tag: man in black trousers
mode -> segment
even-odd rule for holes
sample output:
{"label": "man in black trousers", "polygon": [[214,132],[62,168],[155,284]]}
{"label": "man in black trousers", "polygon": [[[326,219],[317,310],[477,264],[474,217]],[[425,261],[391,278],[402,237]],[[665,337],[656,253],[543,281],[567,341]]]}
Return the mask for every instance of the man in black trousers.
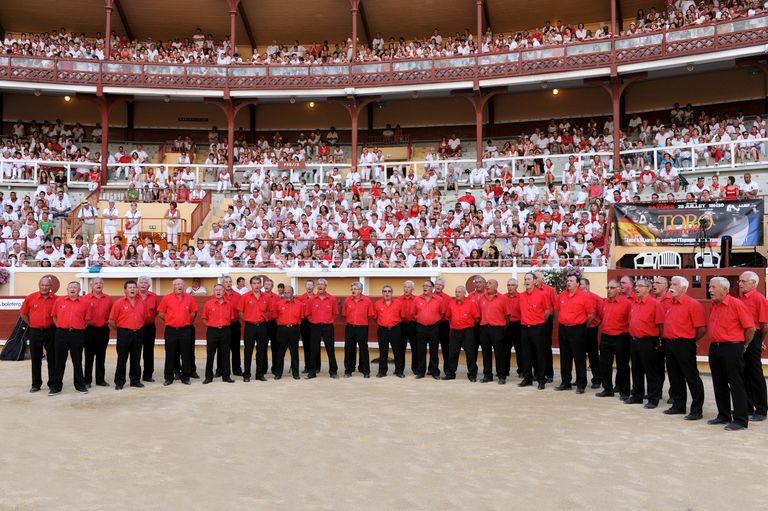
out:
{"label": "man in black trousers", "polygon": [[[232,303],[224,297],[225,290],[223,284],[215,284],[213,291],[213,296],[204,304],[202,316],[207,327],[206,338],[206,357],[205,378],[202,384],[210,384],[214,377],[214,360],[218,358],[222,364],[221,368],[222,382],[235,383],[230,376],[230,327],[232,315]],[[217,353],[222,354],[217,358]]]}
{"label": "man in black trousers", "polygon": [[30,389],[31,394],[40,391],[42,384],[42,366],[43,350],[45,350],[48,374],[47,384],[50,389],[55,376],[55,365],[54,342],[55,327],[51,314],[57,297],[51,290],[51,278],[44,277],[39,280],[38,287],[39,291],[32,293],[25,298],[20,310],[21,319],[29,325],[29,342],[31,358],[32,385]]}
{"label": "man in black trousers", "polygon": [[51,315],[56,326],[54,342],[54,348],[56,355],[56,368],[55,379],[48,394],[52,396],[61,393],[68,354],[72,361],[75,390],[81,393],[87,394],[83,372],[82,359],[85,329],[90,318],[90,305],[88,300],[80,296],[80,283],[71,281],[67,286],[67,295],[56,299]]}
{"label": "man in black trousers", "polygon": [[117,331],[117,361],[114,379],[116,390],[122,390],[126,381],[126,366],[130,360],[129,377],[131,386],[139,388],[144,386],[141,380],[141,358],[144,328],[146,326],[147,302],[140,298],[137,282],[133,280],[129,280],[124,283],[124,296],[115,301],[111,309],[109,317],[109,325]]}

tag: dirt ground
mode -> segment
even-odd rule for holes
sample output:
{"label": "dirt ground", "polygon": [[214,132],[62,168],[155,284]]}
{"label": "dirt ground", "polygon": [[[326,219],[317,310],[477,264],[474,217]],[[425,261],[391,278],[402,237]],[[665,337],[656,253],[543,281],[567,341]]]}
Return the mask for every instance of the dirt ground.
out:
{"label": "dirt ground", "polygon": [[[30,362],[0,363],[0,509],[96,510],[101,509],[408,509],[674,509],[762,509],[768,496],[765,474],[768,455],[768,423],[751,424],[747,431],[732,433],[704,422],[716,415],[711,380],[706,376],[705,420],[692,423],[637,405],[625,405],[615,398],[597,399],[589,388],[586,395],[516,387],[517,379],[505,386],[467,382],[462,373],[456,381],[385,378],[330,380],[325,372],[315,380],[222,383],[162,386],[159,381],[141,389],[94,388],[87,396],[73,391],[69,367],[62,395],[28,394]],[[108,376],[114,372],[114,360],[108,360]]]}

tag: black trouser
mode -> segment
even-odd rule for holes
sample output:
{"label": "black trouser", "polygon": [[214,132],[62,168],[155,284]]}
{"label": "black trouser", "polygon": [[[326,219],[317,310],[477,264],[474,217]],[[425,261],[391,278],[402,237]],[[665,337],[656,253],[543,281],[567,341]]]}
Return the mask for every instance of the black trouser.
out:
{"label": "black trouser", "polygon": [[544,368],[544,375],[546,379],[553,379],[554,374],[553,367],[553,361],[552,340],[554,327],[553,326],[553,318],[551,315],[545,323],[544,346],[543,345],[545,359],[544,360],[545,365]]}
{"label": "black trouser", "polygon": [[515,352],[516,370],[519,377],[522,373],[521,368],[521,345],[520,341],[521,325],[519,321],[517,321],[508,323],[505,331],[504,350],[504,356],[506,357],[507,365],[507,374],[503,375],[507,378],[510,374],[511,369],[511,351],[513,347]]}
{"label": "black trouser", "polygon": [[141,329],[140,350],[140,358],[143,351],[143,361],[144,365],[143,374],[143,379],[148,380],[152,379],[154,371],[155,345],[156,333],[156,325],[154,321],[151,323],[147,324]]}
{"label": "black trouser", "polygon": [[379,365],[378,374],[386,375],[388,371],[388,363],[389,347],[391,346],[393,353],[395,367],[393,372],[397,375],[404,374],[405,357],[404,353],[405,349],[401,334],[401,324],[397,324],[391,327],[385,327],[379,326],[377,331],[379,351]]}
{"label": "black trouser", "polygon": [[255,358],[256,362],[255,374],[257,377],[266,375],[268,367],[268,354],[267,356],[268,345],[267,322],[256,323],[246,322],[244,330],[243,378],[251,377],[251,366],[253,358],[254,346],[256,350]]}
{"label": "black trouser", "polygon": [[537,325],[521,325],[521,367],[523,382],[527,383],[531,383],[534,379],[540,383],[546,383],[545,369],[546,363],[546,345],[545,336],[546,328],[544,323]]}
{"label": "black trouser", "polygon": [[560,359],[561,381],[563,385],[572,385],[572,370],[575,363],[576,380],[575,381],[577,388],[585,388],[587,384],[586,349],[586,324],[570,325],[559,324],[559,331]]}
{"label": "black trouser", "polygon": [[61,392],[63,386],[63,382],[68,354],[72,361],[74,385],[77,390],[81,390],[85,389],[85,384],[82,363],[84,339],[84,330],[57,328],[55,333],[54,342],[54,346],[56,365],[54,380],[51,385],[51,388]]}
{"label": "black trouser", "polygon": [[[744,381],[744,344],[740,342],[712,342],[709,349],[709,361],[718,413],[718,418],[727,421],[732,421],[743,426],[748,426],[747,396]],[[731,409],[731,400],[734,405]]]}
{"label": "black trouser", "polygon": [[164,376],[165,380],[173,380],[175,367],[178,362],[179,357],[181,357],[181,364],[180,371],[182,380],[188,380],[192,372],[192,368],[194,360],[194,344],[193,331],[191,326],[186,326],[178,328],[174,327],[165,326],[165,353]]}
{"label": "black trouser", "polygon": [[753,412],[764,416],[768,411],[768,401],[766,389],[766,380],[763,371],[761,359],[763,347],[762,344],[762,334],[760,330],[756,330],[752,341],[746,349],[744,355],[744,373],[745,385],[748,401],[748,412]]}
{"label": "black trouser", "polygon": [[196,335],[196,330],[194,324],[189,326],[190,331],[190,335],[192,342],[188,344],[183,348],[180,348],[179,352],[174,364],[174,370],[176,374],[181,375],[182,362],[185,356],[181,349],[188,349],[191,353],[186,354],[190,361],[189,372],[190,376],[196,373],[195,347]]}
{"label": "black trouser", "polygon": [[[114,381],[115,385],[120,386],[126,384],[126,365],[130,360],[129,373],[130,383],[134,384],[139,382],[141,378],[141,360],[142,346],[144,339],[144,329],[134,330],[123,328],[118,328],[116,342],[117,360]],[[172,374],[170,379],[173,379]]]}
{"label": "black trouser", "polygon": [[585,335],[586,343],[586,348],[589,367],[592,375],[591,384],[599,384],[602,382],[600,368],[600,361],[598,343],[598,331],[597,327],[587,327]]}
{"label": "black trouser", "polygon": [[56,368],[54,342],[55,327],[52,326],[47,328],[29,328],[29,341],[31,360],[32,386],[38,387],[42,387],[42,366],[43,350],[45,350],[45,354],[47,366],[48,378],[46,383],[49,389],[55,379],[55,372]]}
{"label": "black trouser", "polygon": [[221,360],[222,364],[219,368],[221,370],[222,378],[225,380],[230,378],[230,343],[231,337],[230,326],[217,327],[209,326],[206,333],[206,356],[205,379],[211,381],[214,377],[214,359]]}
{"label": "black trouser", "polygon": [[440,346],[443,362],[443,366],[445,367],[450,356],[450,325],[449,321],[440,321],[438,324],[438,333],[440,341]]}
{"label": "black trouser", "polygon": [[[405,351],[407,346],[410,346],[411,352],[411,368],[413,373],[416,374],[417,360],[417,355],[418,349],[416,337],[416,321],[403,321],[401,324],[401,336],[402,354],[403,358],[402,363],[403,368],[405,364]],[[395,366],[398,367],[398,362],[396,358],[395,362]],[[398,355],[395,352],[395,357]]]}
{"label": "black trouser", "polygon": [[84,352],[85,356],[84,369],[84,379],[86,384],[89,385],[93,382],[94,362],[95,360],[95,379],[96,383],[105,383],[105,364],[106,352],[109,341],[109,325],[102,326],[87,326],[85,330]]}
{"label": "black trouser", "polygon": [[[416,357],[417,362],[414,374],[423,376],[426,374],[439,376],[440,372],[439,367],[439,328],[437,323],[430,325],[422,325],[417,323],[416,330],[416,346],[417,350]],[[429,363],[427,366],[427,349],[429,349]]]}
{"label": "black trouser", "polygon": [[633,400],[643,400],[645,393],[645,382],[647,379],[647,394],[649,403],[653,403],[658,404],[662,393],[658,371],[657,345],[659,344],[659,339],[655,337],[644,337],[642,338],[633,338],[631,342],[631,347],[630,351],[631,357],[632,391],[631,392]]}
{"label": "black trouser", "polygon": [[[242,327],[240,321],[231,321],[229,329],[230,338],[228,343],[229,349],[228,358],[231,353],[231,365],[228,364],[231,370],[231,374],[240,375],[242,374],[241,358],[240,348],[241,332]],[[216,360],[216,369],[215,374],[221,374],[224,363],[223,360],[223,350],[219,349]]]}
{"label": "black trouser", "polygon": [[370,375],[370,362],[368,344],[368,326],[354,325],[347,324],[345,328],[345,337],[344,366],[345,374],[352,374],[355,370],[355,365],[357,358],[357,347],[359,346],[360,350],[359,369],[363,375]]}
{"label": "black trouser", "polygon": [[304,356],[304,370],[308,372],[308,368],[314,365],[310,362],[311,346],[311,324],[307,319],[303,319],[301,323],[300,330],[301,335],[302,349]]}
{"label": "black trouser", "polygon": [[312,368],[308,367],[309,374],[317,374],[321,370],[320,354],[321,340],[324,345],[329,362],[329,374],[333,375],[337,374],[338,368],[335,355],[335,342],[334,327],[333,323],[311,323],[311,344],[312,352],[310,360],[312,361]]}
{"label": "black trouser", "polygon": [[506,377],[509,372],[509,351],[505,351],[505,326],[482,325],[481,328],[481,336],[480,343],[482,348],[483,366],[483,373],[485,378],[493,379],[493,355],[495,351],[495,365],[497,377],[501,379]]}
{"label": "black trouser", "polygon": [[298,377],[299,373],[299,360],[298,345],[300,333],[300,325],[293,325],[291,326],[277,326],[276,342],[278,346],[278,351],[273,357],[273,371],[276,376],[282,376],[284,369],[284,360],[286,351],[289,350],[291,359],[290,366],[292,376]]}
{"label": "black trouser", "polygon": [[692,401],[691,414],[701,414],[704,400],[704,387],[698,371],[696,356],[696,344],[694,339],[665,339],[666,367],[669,374],[670,394],[673,400],[673,408],[679,410],[687,410],[687,392],[686,385],[690,389]]}
{"label": "black trouser", "polygon": [[450,351],[448,363],[444,365],[444,371],[446,376],[455,378],[461,349],[464,350],[467,364],[468,378],[476,378],[478,372],[477,359],[477,345],[474,331],[474,327],[463,329],[450,329]]}
{"label": "black trouser", "polygon": [[619,389],[620,395],[629,397],[630,391],[630,337],[628,333],[623,333],[616,335],[602,334],[600,346],[600,370],[603,388],[608,394],[614,394],[613,371],[614,357],[616,364],[616,385]]}
{"label": "black trouser", "polygon": [[276,375],[275,365],[275,361],[279,354],[280,348],[277,342],[277,324],[275,320],[267,321],[267,333],[268,341],[270,344],[270,349],[272,360],[271,374]]}
{"label": "black trouser", "polygon": [[[662,339],[660,345],[658,342],[656,349],[657,371],[659,379],[660,398],[663,393],[663,389],[665,380],[666,366],[666,339]],[[670,383],[669,394],[671,398],[674,391],[671,380]]]}

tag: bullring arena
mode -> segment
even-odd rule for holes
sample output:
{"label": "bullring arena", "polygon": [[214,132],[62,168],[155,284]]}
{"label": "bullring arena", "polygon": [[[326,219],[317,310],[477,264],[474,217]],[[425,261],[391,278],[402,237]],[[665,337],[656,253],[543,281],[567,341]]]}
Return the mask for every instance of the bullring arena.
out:
{"label": "bullring arena", "polygon": [[768,76],[768,5],[760,0],[615,0],[586,2],[497,0],[320,0],[287,3],[267,0],[175,0],[36,0],[0,3],[0,203],[0,347],[1,509],[156,509],[242,507],[304,509],[480,508],[760,509],[768,496],[763,480],[768,434],[764,344],[768,331],[766,227]]}

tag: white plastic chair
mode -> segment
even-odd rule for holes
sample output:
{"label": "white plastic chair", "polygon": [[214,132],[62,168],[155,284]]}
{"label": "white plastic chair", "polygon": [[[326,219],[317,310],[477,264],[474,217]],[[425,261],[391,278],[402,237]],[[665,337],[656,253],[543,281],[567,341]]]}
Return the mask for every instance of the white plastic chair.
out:
{"label": "white plastic chair", "polygon": [[665,251],[658,254],[656,261],[656,269],[680,269],[682,263],[680,254],[676,252],[670,251]]}
{"label": "white plastic chair", "polygon": [[652,252],[645,252],[639,254],[635,256],[634,261],[634,269],[656,269],[656,254]]}
{"label": "white plastic chair", "polygon": [[695,268],[720,268],[721,253],[708,252],[706,253],[700,253],[695,255],[694,260],[695,264]]}

